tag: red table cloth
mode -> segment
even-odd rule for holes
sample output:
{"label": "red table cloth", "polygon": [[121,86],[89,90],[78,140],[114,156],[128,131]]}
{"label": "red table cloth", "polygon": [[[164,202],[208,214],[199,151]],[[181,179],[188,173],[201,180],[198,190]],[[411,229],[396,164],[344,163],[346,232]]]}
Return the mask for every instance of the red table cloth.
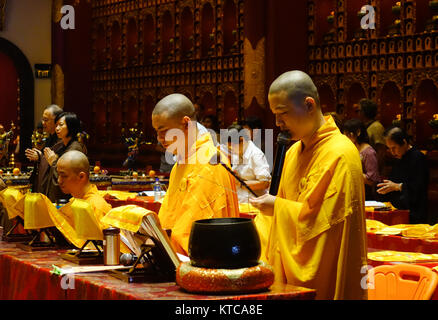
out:
{"label": "red table cloth", "polygon": [[50,273],[53,264],[77,266],[59,257],[63,250],[53,250],[34,252],[27,252],[18,248],[13,244],[0,241],[0,300],[16,299],[37,300],[76,300],[80,299],[87,300],[257,300],[314,299],[316,294],[315,290],[287,285],[272,285],[269,291],[261,293],[234,295],[203,295],[193,294],[182,291],[175,282],[149,284],[145,283],[129,284],[118,279],[105,272],[82,274],[76,274],[72,276],[60,276]]}
{"label": "red table cloth", "polygon": [[419,252],[427,254],[438,253],[438,240],[429,239],[411,238],[401,236],[397,235],[381,235],[373,233],[368,232],[367,234],[368,248],[383,250],[389,250],[407,252]]}
{"label": "red table cloth", "polygon": [[409,210],[399,210],[379,211],[375,211],[371,208],[366,208],[366,219],[370,219],[379,221],[387,225],[405,224],[409,224]]}

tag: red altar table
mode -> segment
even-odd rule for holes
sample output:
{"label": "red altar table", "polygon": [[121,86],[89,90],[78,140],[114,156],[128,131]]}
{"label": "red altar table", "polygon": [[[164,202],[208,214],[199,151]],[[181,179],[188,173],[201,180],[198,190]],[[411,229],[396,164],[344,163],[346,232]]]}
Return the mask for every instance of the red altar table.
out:
{"label": "red altar table", "polygon": [[175,282],[150,284],[146,283],[128,284],[104,272],[83,274],[76,274],[68,279],[51,273],[52,265],[58,264],[77,266],[59,257],[63,250],[54,250],[34,252],[24,252],[13,244],[0,241],[0,300],[7,300],[109,300],[278,300],[289,300],[314,299],[316,294],[315,290],[287,285],[273,285],[268,291],[261,293],[234,295],[201,295],[184,292]]}
{"label": "red altar table", "polygon": [[366,208],[366,219],[370,219],[379,221],[387,225],[405,224],[409,224],[409,210],[398,210],[398,209],[382,211],[376,211],[372,208]]}
{"label": "red altar table", "polygon": [[367,235],[368,248],[379,250],[389,250],[407,252],[419,252],[427,254],[438,253],[438,240],[430,239],[413,238],[405,237],[398,235],[381,235],[373,233],[368,232]]}

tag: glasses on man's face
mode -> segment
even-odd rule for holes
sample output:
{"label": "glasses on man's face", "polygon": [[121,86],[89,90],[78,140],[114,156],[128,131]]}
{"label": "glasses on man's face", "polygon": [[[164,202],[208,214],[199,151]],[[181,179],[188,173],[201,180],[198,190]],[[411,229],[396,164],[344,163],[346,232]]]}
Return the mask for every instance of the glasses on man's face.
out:
{"label": "glasses on man's face", "polygon": [[42,120],[42,122],[48,122],[54,120],[53,118],[49,118],[43,117]]}

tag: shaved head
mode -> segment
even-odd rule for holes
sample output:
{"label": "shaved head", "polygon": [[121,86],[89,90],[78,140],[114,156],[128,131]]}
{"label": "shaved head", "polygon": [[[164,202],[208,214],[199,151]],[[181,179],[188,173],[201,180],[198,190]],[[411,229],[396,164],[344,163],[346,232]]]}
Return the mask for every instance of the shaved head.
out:
{"label": "shaved head", "polygon": [[88,159],[84,153],[77,151],[68,151],[60,157],[57,163],[58,181],[59,186],[64,193],[70,194],[75,198],[82,199],[90,183],[89,180],[89,172],[90,168]]}
{"label": "shaved head", "polygon": [[304,146],[308,143],[313,135],[325,122],[325,120],[321,110],[319,96],[317,89],[310,76],[303,72],[295,70],[287,72],[279,76],[271,85],[269,92],[268,98],[271,110],[276,118],[276,125],[283,131],[289,133],[292,139],[296,141],[301,140]]}
{"label": "shaved head", "polygon": [[90,169],[90,167],[89,162],[87,156],[83,153],[79,151],[73,150],[74,151],[69,151],[62,155],[58,161],[58,163],[61,162],[65,162],[65,163],[74,173],[78,174],[81,172],[85,172],[88,176]]}
{"label": "shaved head", "polygon": [[[195,113],[195,109],[191,101],[185,96],[181,94],[171,94],[159,101],[152,112],[152,125],[157,133],[157,140],[166,150],[172,145],[172,150],[168,150],[167,151],[175,154],[184,152],[192,143],[189,139],[189,127],[192,128],[196,118]],[[171,135],[166,136],[169,131]],[[181,134],[185,135],[182,138]],[[196,125],[194,129],[196,130]]]}
{"label": "shaved head", "polygon": [[159,115],[166,118],[171,119],[179,120],[186,116],[190,118],[190,119],[194,119],[195,115],[195,109],[191,101],[185,96],[181,94],[172,94],[167,96],[158,102],[153,111],[151,116],[155,116]]}
{"label": "shaved head", "polygon": [[311,97],[315,100],[317,107],[320,107],[319,95],[316,87],[310,76],[305,73],[301,71],[296,70],[294,71],[286,72],[280,76],[272,83],[269,91],[269,95],[278,94],[284,92],[287,96],[288,99],[297,103],[302,103],[303,99],[307,97]]}

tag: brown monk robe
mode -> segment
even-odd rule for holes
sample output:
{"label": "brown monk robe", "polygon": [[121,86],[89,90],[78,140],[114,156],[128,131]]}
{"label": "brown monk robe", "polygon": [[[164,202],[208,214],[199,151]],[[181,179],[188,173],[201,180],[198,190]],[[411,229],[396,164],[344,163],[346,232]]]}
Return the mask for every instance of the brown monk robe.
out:
{"label": "brown monk robe", "polygon": [[[44,154],[38,148],[34,148],[30,149],[26,149],[25,154],[28,159],[34,163],[34,167],[30,179],[32,186],[32,192],[45,194],[50,176],[50,167]],[[62,146],[58,144],[59,140],[55,130],[56,127],[55,122],[55,118],[64,111],[58,105],[49,105],[44,111],[42,117],[42,124],[44,132],[49,135],[42,149],[49,148],[56,152]]]}

